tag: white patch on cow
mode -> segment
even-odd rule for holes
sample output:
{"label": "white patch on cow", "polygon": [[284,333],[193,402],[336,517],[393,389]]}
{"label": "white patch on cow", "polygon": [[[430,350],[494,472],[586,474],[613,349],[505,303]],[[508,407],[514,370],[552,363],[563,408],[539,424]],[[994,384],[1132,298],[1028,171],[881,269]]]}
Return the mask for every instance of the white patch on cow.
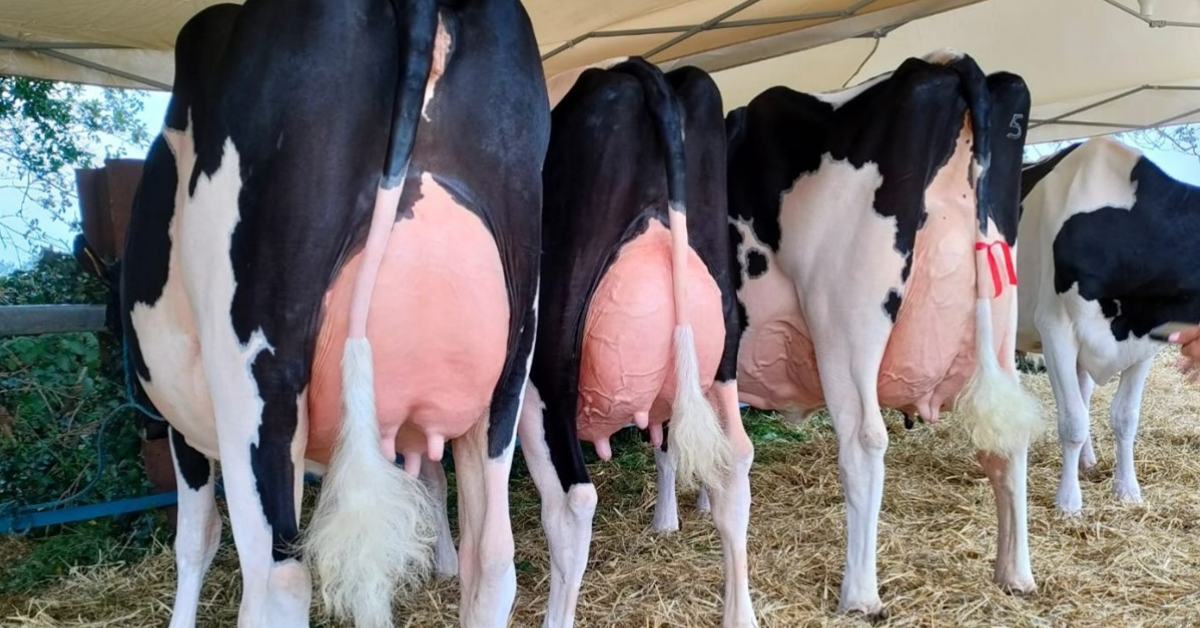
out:
{"label": "white patch on cow", "polygon": [[519,423],[519,435],[522,442],[522,451],[541,500],[542,525],[547,538],[551,563],[550,590],[548,605],[543,628],[566,628],[574,625],[574,616],[581,584],[589,553],[593,518],[598,499],[594,484],[575,484],[564,492],[550,457],[543,424],[545,406],[536,387],[530,381],[525,388],[524,404]]}
{"label": "white patch on cow", "polygon": [[240,343],[231,318],[231,304],[237,286],[231,258],[232,235],[240,219],[238,199],[242,187],[240,157],[232,139],[226,139],[218,168],[210,175],[201,172],[193,195],[186,196],[187,178],[180,178],[181,197],[187,197],[178,216],[177,240],[182,263],[183,284],[187,292],[200,343],[203,368],[211,393],[219,452],[234,535],[238,545],[244,588],[238,625],[251,626],[270,626],[294,617],[306,617],[310,591],[300,585],[307,581],[307,570],[290,563],[272,564],[271,551],[272,535],[262,507],[250,459],[251,447],[258,446],[263,404],[251,368],[259,352],[273,350],[260,329],[254,331],[246,344]]}
{"label": "white patch on cow", "polygon": [[[750,223],[730,217],[730,222],[740,234],[742,242],[736,253],[742,281],[738,296],[745,308],[747,319],[747,328],[758,324],[762,321],[773,320],[798,309],[795,294],[795,284],[781,270],[775,253],[756,236]],[[763,275],[753,278],[749,276],[749,255],[752,250],[761,254],[767,259],[767,270]]]}
{"label": "white patch on cow", "polygon": [[[891,324],[882,306],[889,290],[902,288],[902,272],[906,258],[895,249],[897,219],[878,214],[874,207],[875,194],[884,181],[877,164],[868,161],[860,169],[844,160],[836,160],[826,152],[817,171],[801,175],[790,189],[781,194],[779,261],[797,284],[806,315],[813,309],[836,308],[844,329],[857,329],[859,325]],[[825,299],[830,293],[838,293],[841,299]],[[813,295],[810,303],[805,295]]]}
{"label": "white patch on cow", "polygon": [[1077,284],[1057,297],[1074,332],[1067,340],[1078,345],[1078,363],[1097,385],[1105,385],[1114,377],[1129,368],[1154,356],[1162,349],[1162,345],[1146,337],[1140,338],[1132,336],[1120,342],[1112,334],[1111,323],[1104,315],[1099,302],[1086,300],[1079,295]]}
{"label": "white patch on cow", "polygon": [[215,499],[215,470],[210,461],[208,482],[198,489],[191,489],[180,470],[174,439],[168,438],[178,491],[178,505],[176,521],[176,536],[174,548],[177,568],[177,590],[169,628],[195,628],[197,611],[204,577],[219,547],[222,525]]}
{"label": "white patch on cow", "polygon": [[167,236],[171,242],[167,276],[160,298],[154,304],[135,302],[129,315],[150,379],[139,377],[139,381],[151,401],[167,421],[185,437],[193,447],[210,458],[219,458],[211,397],[202,364],[196,324],[183,279],[184,260],[181,256],[180,225],[186,202],[186,185],[195,162],[195,152],[190,115],[186,130],[180,131],[163,126],[162,134],[175,159],[178,181],[173,215],[169,224]]}
{"label": "white patch on cow", "polygon": [[964,57],[964,53],[952,47],[944,47],[922,55],[921,59],[929,63],[937,65],[947,65]]}
{"label": "white patch on cow", "polygon": [[[829,104],[836,110],[872,87],[893,77],[894,71],[889,71],[870,78],[853,86],[831,91],[812,93],[811,95],[821,101]],[[955,49],[947,47],[933,51],[922,56],[921,59],[930,63],[940,65],[946,65],[963,57],[963,53]]]}
{"label": "white patch on cow", "polygon": [[296,521],[299,526],[301,505],[303,501],[304,483],[304,476],[308,466],[305,456],[307,448],[310,421],[307,397],[308,386],[306,385],[297,396],[296,402],[297,414],[297,422],[296,429],[291,442],[290,453],[291,459],[294,463],[293,474],[294,503],[296,504]]}
{"label": "white patch on cow", "polygon": [[1063,294],[1056,293],[1053,243],[1068,218],[1107,207],[1133,209],[1137,193],[1130,176],[1141,154],[1127,146],[1104,137],[1087,141],[1061,160],[1026,196],[1018,237],[1023,250],[1017,261],[1020,276],[1018,350],[1043,353],[1057,406],[1059,442],[1064,456],[1056,504],[1061,511],[1076,514],[1082,511],[1082,495],[1077,474],[1090,446],[1090,389],[1093,384],[1103,385],[1120,373],[1121,389],[1112,406],[1111,424],[1118,435],[1117,483],[1113,487],[1120,497],[1133,500],[1141,498],[1131,459],[1145,375],[1142,371],[1163,346],[1148,339],[1132,337],[1117,341],[1099,303],[1081,298],[1076,284]]}
{"label": "white patch on cow", "polygon": [[440,12],[437,21],[435,40],[433,48],[430,73],[426,85],[422,107],[422,117],[425,121],[429,122],[428,107],[434,96],[436,85],[445,71],[453,43],[449,33],[446,29]]}
{"label": "white patch on cow", "polygon": [[811,94],[814,98],[831,105],[834,111],[843,106],[864,92],[878,84],[890,79],[893,73],[889,71],[866,80],[856,85],[838,90],[834,90],[826,92],[820,92]]}

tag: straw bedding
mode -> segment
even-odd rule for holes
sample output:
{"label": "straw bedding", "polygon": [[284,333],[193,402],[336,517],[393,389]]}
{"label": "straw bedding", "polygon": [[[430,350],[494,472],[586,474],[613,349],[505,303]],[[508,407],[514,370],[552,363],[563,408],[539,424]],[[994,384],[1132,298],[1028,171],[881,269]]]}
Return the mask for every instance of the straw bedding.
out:
{"label": "straw bedding", "polygon": [[[1200,500],[1200,387],[1191,387],[1172,369],[1175,351],[1164,351],[1148,382],[1135,460],[1146,504],[1124,505],[1112,496],[1113,443],[1106,416],[1116,382],[1097,390],[1093,406],[1093,432],[1100,464],[1083,481],[1084,517],[1075,521],[1057,515],[1053,506],[1060,457],[1053,430],[1031,452],[1029,481],[1031,550],[1039,590],[1030,597],[1008,596],[990,583],[996,524],[992,492],[950,415],[942,424],[904,431],[897,416],[888,417],[892,436],[879,538],[878,573],[889,617],[881,626],[1179,626],[1200,624]],[[591,465],[600,496],[591,555],[577,615],[577,627],[720,626],[723,580],[719,539],[709,519],[694,511],[694,495],[681,494],[681,532],[663,536],[648,531],[654,499],[653,465],[645,444],[627,438],[616,461]],[[844,507],[837,478],[835,442],[827,425],[818,421],[797,434],[778,424],[755,430],[758,458],[752,473],[753,508],[750,529],[751,587],[761,626],[864,626],[861,620],[835,614],[844,550]],[[105,563],[72,571],[57,584],[19,600],[0,600],[0,623],[15,626],[165,626],[172,601],[175,562],[164,547],[136,565]],[[540,627],[548,589],[548,560],[538,518],[538,501],[523,468],[514,475],[512,500],[519,590],[511,625]],[[236,558],[226,525],[224,546],[207,578],[200,616],[200,625],[235,625],[240,588]],[[396,600],[397,626],[457,626],[458,588],[454,581],[435,581]],[[1025,375],[1024,383],[1040,397],[1048,421],[1054,407],[1046,375]],[[8,541],[3,554],[21,551]]]}

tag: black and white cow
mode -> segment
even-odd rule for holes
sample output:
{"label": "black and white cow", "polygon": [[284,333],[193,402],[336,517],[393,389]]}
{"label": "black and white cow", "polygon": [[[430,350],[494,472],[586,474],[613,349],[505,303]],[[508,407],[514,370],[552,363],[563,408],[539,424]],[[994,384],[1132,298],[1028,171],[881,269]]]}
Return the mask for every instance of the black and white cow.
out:
{"label": "black and white cow", "polygon": [[[391,592],[426,571],[434,529],[428,493],[414,476],[424,460],[440,460],[447,440],[454,443],[462,518],[462,625],[505,626],[516,590],[507,495],[508,474],[535,333],[543,159],[549,139],[549,110],[532,24],[518,0],[248,0],[242,7],[221,4],[195,15],[178,36],[176,79],[162,134],[151,147],[132,217],[122,267],[121,297],[129,356],[141,397],[169,420],[180,493],[177,553],[179,584],[171,627],[193,627],[203,576],[219,542],[220,522],[214,498],[213,461],[220,459],[243,581],[239,626],[308,626],[312,584],[299,549],[316,569],[328,609],[362,627],[392,626]],[[306,467],[326,474],[320,502],[303,542],[299,531],[301,478]],[[396,453],[404,454],[406,472],[395,465]]]}
{"label": "black and white cow", "polygon": [[888,439],[880,408],[906,409],[933,423],[942,411],[956,406],[996,494],[1000,530],[994,580],[1007,589],[1024,592],[1035,588],[1028,552],[1025,491],[1027,447],[1040,419],[1036,402],[1021,389],[1012,356],[1016,323],[1015,275],[1010,265],[1015,250],[1020,158],[1030,97],[1021,78],[1004,72],[985,77],[971,57],[946,49],[906,61],[897,69],[840,92],[810,95],[777,86],[729,114],[729,202],[742,324],[737,373],[741,400],[753,406],[806,414],[826,405],[831,413],[839,444],[838,469],[847,502],[847,554],[839,610],[882,614],[876,574],[876,540]]}
{"label": "black and white cow", "polygon": [[1090,436],[1089,406],[1094,387],[1120,374],[1120,384],[1111,406],[1110,423],[1116,442],[1114,492],[1120,500],[1140,502],[1141,492],[1134,467],[1133,448],[1139,422],[1143,388],[1154,356],[1166,345],[1148,338],[1150,330],[1166,321],[1200,321],[1200,250],[1195,243],[1200,230],[1200,188],[1176,181],[1133,148],[1108,138],[1097,138],[1067,148],[1025,168],[1022,175],[1022,210],[1019,236],[1025,247],[1017,265],[1024,284],[1020,293],[1018,350],[1043,354],[1057,406],[1058,430],[1063,459],[1056,505],[1062,511],[1077,515],[1083,507],[1078,474],[1097,463]]}
{"label": "black and white cow", "polygon": [[[746,542],[750,502],[748,474],[754,450],[741,425],[735,381],[737,338],[735,297],[728,259],[725,189],[725,143],[720,94],[709,75],[692,67],[665,74],[641,58],[614,59],[551,81],[552,128],[544,175],[545,195],[539,332],[520,428],[522,449],[542,500],[543,523],[551,554],[551,592],[544,627],[571,627],[588,554],[597,496],[584,463],[580,439],[591,441],[602,458],[610,458],[609,436],[631,423],[649,431],[662,467],[669,452],[671,475],[659,478],[673,489],[675,468],[685,484],[697,481],[714,492],[713,510],[724,548],[726,580],[725,627],[757,626],[749,594]],[[655,529],[677,529],[675,510],[654,522]],[[445,525],[439,549],[450,545]]]}

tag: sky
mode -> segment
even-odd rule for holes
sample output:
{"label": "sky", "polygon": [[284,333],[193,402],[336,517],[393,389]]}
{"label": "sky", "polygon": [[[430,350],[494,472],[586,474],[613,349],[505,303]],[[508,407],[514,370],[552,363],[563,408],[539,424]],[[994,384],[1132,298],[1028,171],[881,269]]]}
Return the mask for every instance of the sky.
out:
{"label": "sky", "polygon": [[[170,95],[168,92],[142,92],[143,110],[139,116],[152,140],[161,127]],[[48,235],[61,241],[63,245],[69,247],[77,232],[73,231],[63,222],[51,219],[49,212],[32,207],[27,207],[27,214],[31,216],[41,215],[39,225]],[[22,196],[18,190],[0,189],[0,222],[15,228],[23,228],[20,222],[6,215],[21,204]],[[30,254],[0,241],[0,271],[27,262]],[[125,156],[131,158],[144,158],[145,152],[149,147],[148,143],[142,150],[130,149]],[[72,219],[79,220],[78,208],[76,205]]]}
{"label": "sky", "polygon": [[[1200,185],[1200,160],[1195,156],[1169,151],[1142,149],[1146,156],[1174,178],[1196,185]],[[152,138],[161,127],[170,93],[162,92],[143,92],[143,109],[141,118]],[[27,262],[28,255],[16,248],[0,242],[0,271]],[[65,246],[69,246],[75,235],[64,223],[47,219],[40,222],[45,231],[62,242]],[[0,214],[7,213],[6,208],[15,206],[21,199],[20,193],[12,190],[0,190]],[[1056,145],[1034,145],[1027,147],[1026,158],[1033,159],[1050,153]],[[0,216],[0,221],[16,227],[15,221]],[[127,156],[140,159],[145,155],[134,151]],[[36,209],[27,213],[36,215]],[[78,208],[74,218],[78,219]],[[45,216],[49,216],[48,212],[42,212]]]}

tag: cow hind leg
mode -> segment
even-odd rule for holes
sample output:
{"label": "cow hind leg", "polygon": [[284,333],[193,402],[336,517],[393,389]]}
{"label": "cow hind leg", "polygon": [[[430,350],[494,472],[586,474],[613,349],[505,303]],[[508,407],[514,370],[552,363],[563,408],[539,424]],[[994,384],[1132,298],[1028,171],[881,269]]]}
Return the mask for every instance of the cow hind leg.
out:
{"label": "cow hind leg", "polygon": [[[1089,431],[1089,435],[1084,444],[1080,454],[1079,465],[1079,471],[1082,475],[1095,467],[1097,460],[1093,441]],[[1081,365],[1077,369],[1078,373],[1079,387],[1084,406],[1090,410],[1091,402],[1095,387],[1095,382]]]}
{"label": "cow hind leg", "polygon": [[1026,483],[1027,463],[1027,448],[1021,448],[1004,456],[989,452],[977,451],[977,457],[994,491],[998,518],[997,555],[994,568],[994,581],[1002,588],[1012,593],[1031,593],[1037,588],[1033,577],[1028,544]]}
{"label": "cow hind leg", "polygon": [[[651,527],[654,532],[671,532],[679,530],[678,505],[675,462],[668,452],[668,445],[664,440],[659,444],[653,444],[656,473],[656,500]],[[708,513],[712,510],[706,486],[700,485],[697,493],[696,512],[701,513]],[[662,431],[669,431],[669,426],[661,426]]]}
{"label": "cow hind leg", "polygon": [[536,291],[529,309],[525,312],[511,364],[497,385],[487,419],[479,422],[454,444],[461,536],[459,563],[461,596],[460,623],[463,627],[499,628],[507,625],[516,595],[515,549],[509,510],[509,479],[519,420],[524,402],[537,325]]}
{"label": "cow hind leg", "polygon": [[508,506],[508,482],[514,443],[511,436],[496,457],[489,456],[488,421],[481,421],[465,435],[453,442],[459,497],[459,508],[462,531],[460,562],[460,581],[461,589],[460,624],[465,627],[495,628],[506,627],[516,594],[515,551]]}
{"label": "cow hind leg", "polygon": [[[259,430],[256,420],[215,404],[218,421],[218,436],[224,482],[243,581],[243,595],[239,612],[239,628],[308,627],[311,585],[308,569],[299,559],[299,508],[296,485],[302,478],[305,431],[294,429],[285,431]],[[236,401],[236,395],[229,395],[229,401]],[[254,406],[238,404],[244,410]]]}
{"label": "cow hind leg", "polygon": [[870,618],[884,617],[884,607],[879,596],[876,566],[876,543],[885,472],[884,459],[889,439],[877,397],[876,382],[889,327],[881,325],[878,339],[872,334],[862,334],[859,347],[840,345],[818,352],[818,368],[821,373],[846,373],[846,377],[823,378],[822,387],[838,441],[838,471],[846,502],[847,524],[846,566],[841,589],[839,612],[861,613]]}
{"label": "cow hind leg", "polygon": [[675,465],[667,451],[667,443],[665,442],[660,446],[654,447],[654,455],[656,471],[656,500],[652,523],[652,530],[659,532],[671,532],[676,531],[680,528],[678,512]]}
{"label": "cow hind leg", "polygon": [[1135,503],[1141,502],[1142,498],[1134,464],[1133,451],[1140,418],[1140,413],[1144,387],[1152,363],[1152,359],[1146,359],[1125,370],[1121,375],[1118,390],[1111,406],[1110,422],[1116,441],[1116,459],[1113,489],[1117,497],[1124,501]]}
{"label": "cow hind leg", "polygon": [[1070,329],[1038,329],[1044,342],[1044,355],[1054,397],[1057,405],[1058,433],[1063,458],[1056,506],[1063,513],[1077,515],[1082,511],[1082,494],[1079,482],[1079,471],[1080,459],[1084,444],[1089,438],[1089,411],[1079,386],[1078,361],[1078,347]]}
{"label": "cow hind leg", "polygon": [[458,574],[458,557],[448,517],[447,501],[448,495],[446,474],[441,462],[431,460],[426,456],[422,456],[422,463],[420,477],[431,495],[433,508],[436,510],[437,538],[434,555],[435,570],[438,575],[447,578],[452,578]]}
{"label": "cow hind leg", "polygon": [[180,433],[170,428],[169,439],[178,490],[178,504],[175,547],[177,571],[177,590],[169,628],[194,628],[203,579],[219,547],[222,523],[217,509],[214,490],[215,482],[213,462],[188,444]]}
{"label": "cow hind leg", "polygon": [[733,463],[725,487],[715,487],[711,502],[713,520],[721,536],[724,561],[725,581],[723,628],[756,628],[757,624],[749,591],[747,539],[751,501],[749,475],[754,456],[753,445],[744,429],[738,402],[736,381],[715,383],[710,392],[711,398],[717,408],[733,453]]}
{"label": "cow hind leg", "polygon": [[839,475],[846,501],[847,521],[846,568],[841,588],[839,612],[859,612],[869,617],[882,617],[885,611],[879,597],[876,564],[876,545],[884,479],[884,457],[888,443],[888,436],[875,395],[849,390],[834,396],[826,393],[835,430],[839,440],[838,459]]}
{"label": "cow hind leg", "polygon": [[598,500],[596,490],[589,478],[578,439],[571,428],[574,416],[558,407],[546,408],[537,389],[531,382],[526,388],[526,397],[519,427],[523,453],[541,500],[541,516],[550,556],[550,590],[544,628],[568,628],[574,625],[574,618],[583,577],[589,554],[593,519]]}

